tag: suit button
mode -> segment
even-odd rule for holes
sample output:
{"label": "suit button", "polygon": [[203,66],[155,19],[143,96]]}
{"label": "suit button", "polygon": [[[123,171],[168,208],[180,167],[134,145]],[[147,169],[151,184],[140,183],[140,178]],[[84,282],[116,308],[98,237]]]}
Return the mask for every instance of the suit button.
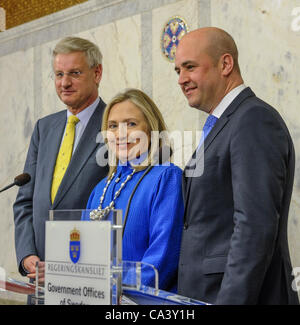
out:
{"label": "suit button", "polygon": [[186,230],[188,229],[188,223],[186,222],[185,221],[183,229]]}

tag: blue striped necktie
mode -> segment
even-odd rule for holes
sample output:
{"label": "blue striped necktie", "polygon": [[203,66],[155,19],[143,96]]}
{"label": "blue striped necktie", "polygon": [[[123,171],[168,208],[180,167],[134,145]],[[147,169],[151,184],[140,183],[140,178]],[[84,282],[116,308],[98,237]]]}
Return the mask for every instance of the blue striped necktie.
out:
{"label": "blue striped necktie", "polygon": [[217,121],[218,121],[218,118],[213,115],[209,115],[203,127],[203,130],[199,145],[198,146],[197,150],[198,150],[204,141],[205,139],[212,129]]}

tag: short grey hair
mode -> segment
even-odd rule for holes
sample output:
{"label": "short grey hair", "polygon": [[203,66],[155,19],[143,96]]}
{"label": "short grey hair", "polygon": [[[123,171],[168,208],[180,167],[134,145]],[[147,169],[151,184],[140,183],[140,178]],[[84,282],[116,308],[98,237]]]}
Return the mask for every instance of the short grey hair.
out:
{"label": "short grey hair", "polygon": [[98,46],[92,42],[86,39],[76,37],[68,36],[70,37],[66,37],[57,43],[52,53],[54,59],[57,54],[67,54],[73,52],[84,52],[86,56],[87,62],[90,68],[97,66],[102,63],[102,54]]}

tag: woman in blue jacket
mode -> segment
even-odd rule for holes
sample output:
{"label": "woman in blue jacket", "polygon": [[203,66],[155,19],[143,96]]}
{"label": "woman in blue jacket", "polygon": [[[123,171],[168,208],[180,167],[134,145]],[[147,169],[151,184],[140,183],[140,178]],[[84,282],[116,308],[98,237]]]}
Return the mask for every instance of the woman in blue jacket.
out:
{"label": "woman in blue jacket", "polygon": [[[130,89],[115,96],[105,109],[102,125],[102,133],[108,148],[108,155],[110,166],[108,176],[97,185],[91,194],[86,209],[94,209],[95,214],[100,215],[104,219],[112,209],[121,209],[123,213],[123,234],[122,249],[124,261],[139,261],[152,265],[159,271],[159,289],[171,291],[176,291],[177,273],[184,209],[181,188],[182,170],[168,161],[162,162],[161,158],[164,146],[164,142],[161,136],[167,130],[162,116],[154,102],[142,91],[135,89]],[[154,286],[154,273],[146,271],[142,279],[142,284],[149,286]]]}

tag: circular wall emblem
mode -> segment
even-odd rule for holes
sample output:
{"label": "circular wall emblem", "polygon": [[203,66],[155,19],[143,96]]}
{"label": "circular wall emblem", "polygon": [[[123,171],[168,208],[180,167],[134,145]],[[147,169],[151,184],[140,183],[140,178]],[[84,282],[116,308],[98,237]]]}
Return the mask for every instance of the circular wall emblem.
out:
{"label": "circular wall emblem", "polygon": [[171,62],[174,62],[176,50],[178,44],[181,39],[189,30],[187,25],[183,18],[179,17],[180,16],[175,16],[170,19],[165,25],[162,33],[161,40],[161,47],[163,55]]}

